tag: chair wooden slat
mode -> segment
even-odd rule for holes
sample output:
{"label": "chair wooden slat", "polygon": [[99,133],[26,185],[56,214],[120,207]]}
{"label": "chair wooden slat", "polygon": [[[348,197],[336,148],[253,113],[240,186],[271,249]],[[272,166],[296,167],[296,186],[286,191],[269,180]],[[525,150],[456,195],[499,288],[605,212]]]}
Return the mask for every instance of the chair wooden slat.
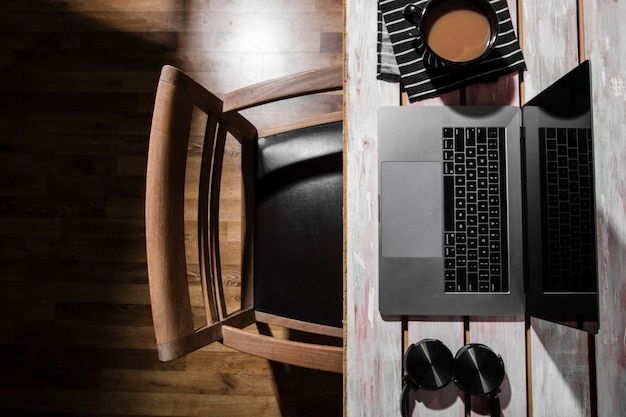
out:
{"label": "chair wooden slat", "polygon": [[198,213],[197,217],[198,227],[198,241],[199,263],[206,317],[208,323],[213,323],[220,320],[220,315],[218,312],[218,294],[214,286],[213,272],[211,266],[212,258],[209,232],[210,214],[210,198],[211,176],[216,138],[220,119],[216,115],[210,114],[207,118],[206,130],[203,143],[199,185],[198,190]]}
{"label": "chair wooden slat", "polygon": [[224,112],[237,111],[256,106],[290,98],[316,93],[341,89],[343,85],[343,75],[342,66],[334,66],[326,68],[307,71],[260,83],[239,89],[225,95],[222,98],[224,102]]}
{"label": "chair wooden slat", "polygon": [[343,120],[343,111],[318,115],[283,124],[271,126],[266,128],[258,129],[258,137],[264,137],[271,136],[290,131],[327,123],[337,122]]}
{"label": "chair wooden slat", "polygon": [[243,352],[263,357],[267,359],[292,365],[338,373],[343,372],[343,348],[335,346],[317,345],[306,343],[280,339],[248,332],[229,326],[224,326],[222,330],[224,338],[224,344]]}
{"label": "chair wooden slat", "polygon": [[209,244],[211,275],[212,284],[216,291],[217,296],[218,310],[220,321],[228,315],[224,293],[221,268],[219,229],[220,195],[222,172],[224,153],[227,131],[222,124],[220,125],[215,143],[213,162],[211,169],[210,199],[209,222]]}

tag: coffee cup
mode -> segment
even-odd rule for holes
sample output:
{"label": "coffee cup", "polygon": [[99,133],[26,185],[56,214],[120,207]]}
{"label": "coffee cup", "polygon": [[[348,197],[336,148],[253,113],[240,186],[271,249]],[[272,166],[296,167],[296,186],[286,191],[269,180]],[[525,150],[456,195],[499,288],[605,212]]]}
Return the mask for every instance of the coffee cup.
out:
{"label": "coffee cup", "polygon": [[467,69],[481,61],[491,52],[496,42],[498,34],[498,18],[495,10],[488,0],[431,0],[422,8],[415,5],[408,5],[404,10],[404,18],[416,27],[418,43],[425,65],[438,68],[445,68],[455,71]]}

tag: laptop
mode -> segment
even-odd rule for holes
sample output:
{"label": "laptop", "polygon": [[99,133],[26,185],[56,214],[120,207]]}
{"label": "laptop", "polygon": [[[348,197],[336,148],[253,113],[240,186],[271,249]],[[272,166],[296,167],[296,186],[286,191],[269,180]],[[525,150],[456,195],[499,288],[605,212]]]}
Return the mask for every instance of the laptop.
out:
{"label": "laptop", "polygon": [[492,316],[529,315],[555,321],[598,322],[598,260],[595,229],[595,206],[590,63],[585,61],[530,101],[522,108],[510,106],[398,106],[381,108],[378,115],[379,161],[379,308],[382,315],[448,316],[453,315]]}

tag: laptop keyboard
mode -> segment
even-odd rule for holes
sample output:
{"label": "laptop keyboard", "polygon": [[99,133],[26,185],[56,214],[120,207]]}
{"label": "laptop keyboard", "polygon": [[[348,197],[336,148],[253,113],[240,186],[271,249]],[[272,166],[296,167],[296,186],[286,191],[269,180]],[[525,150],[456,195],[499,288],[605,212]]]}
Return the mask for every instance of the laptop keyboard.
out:
{"label": "laptop keyboard", "polygon": [[506,199],[500,196],[506,196],[505,143],[505,129],[501,127],[447,127],[443,129],[444,189],[444,232],[445,292],[450,293],[483,292],[498,293],[509,291],[507,258]]}
{"label": "laptop keyboard", "polygon": [[547,231],[544,237],[544,247],[548,248],[548,260],[544,276],[544,291],[560,293],[565,292],[594,292],[596,287],[595,249],[594,200],[591,129],[540,128],[539,132],[540,142],[544,151],[542,165],[543,173],[546,183],[542,191],[543,229]]}

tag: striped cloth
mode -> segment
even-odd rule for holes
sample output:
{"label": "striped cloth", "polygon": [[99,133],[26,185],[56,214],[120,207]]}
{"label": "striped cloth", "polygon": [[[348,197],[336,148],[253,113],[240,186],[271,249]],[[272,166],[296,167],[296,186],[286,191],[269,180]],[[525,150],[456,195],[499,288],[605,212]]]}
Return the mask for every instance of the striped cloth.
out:
{"label": "striped cloth", "polygon": [[[447,70],[425,66],[416,46],[420,44],[420,40],[416,38],[415,28],[403,18],[402,13],[405,7],[413,1],[409,0],[378,0],[378,62],[377,75],[378,79],[390,81],[401,81],[407,93],[409,101],[413,102],[435,96],[468,84],[496,80],[500,75],[525,70],[526,66],[513,26],[506,0],[489,0],[497,12],[499,23],[499,37],[493,50],[484,60],[475,66],[460,73],[454,73]],[[414,3],[422,8],[429,0],[418,0]]]}

